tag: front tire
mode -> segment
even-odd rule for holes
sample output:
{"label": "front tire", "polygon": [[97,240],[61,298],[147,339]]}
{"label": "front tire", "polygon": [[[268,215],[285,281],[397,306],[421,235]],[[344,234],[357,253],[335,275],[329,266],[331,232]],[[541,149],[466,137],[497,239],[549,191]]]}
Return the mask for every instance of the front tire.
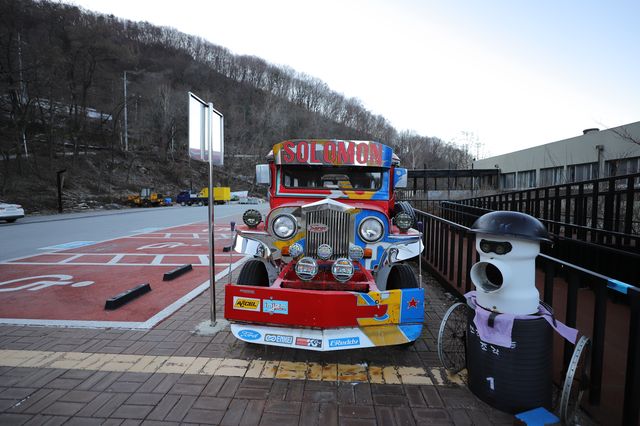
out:
{"label": "front tire", "polygon": [[238,278],[237,283],[239,285],[246,285],[268,287],[269,285],[269,280],[266,268],[262,261],[253,259],[246,262],[243,266]]}

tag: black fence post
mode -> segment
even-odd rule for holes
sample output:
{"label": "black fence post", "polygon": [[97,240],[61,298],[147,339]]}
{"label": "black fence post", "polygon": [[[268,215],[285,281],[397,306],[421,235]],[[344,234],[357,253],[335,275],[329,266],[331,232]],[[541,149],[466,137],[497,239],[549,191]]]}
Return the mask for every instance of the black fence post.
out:
{"label": "black fence post", "polygon": [[[567,295],[566,315],[565,324],[570,327],[575,327],[576,323],[578,298],[579,280],[579,276],[577,272],[572,269],[569,273]],[[563,371],[566,371],[568,367],[573,353],[574,345],[565,340]]]}
{"label": "black fence post", "polygon": [[595,284],[594,291],[595,295],[594,318],[592,338],[591,380],[589,395],[589,404],[596,405],[600,403],[601,389],[603,370],[604,350],[604,342],[606,319],[607,297],[607,282],[600,281]]}
{"label": "black fence post", "polygon": [[544,260],[544,294],[543,299],[549,306],[553,306],[553,287],[555,275],[555,266],[553,262],[548,260]]}
{"label": "black fence post", "polygon": [[462,292],[462,265],[463,259],[464,237],[464,231],[458,229],[457,256],[457,283],[456,287]]}
{"label": "black fence post", "polygon": [[629,337],[627,357],[627,362],[625,387],[622,424],[629,425],[637,425],[640,419],[640,388],[640,292],[638,289],[629,287],[628,292],[630,308],[630,318]]}
{"label": "black fence post", "polygon": [[466,261],[465,265],[466,275],[465,292],[469,292],[472,288],[471,277],[470,273],[471,267],[473,263],[473,259],[472,259],[475,243],[474,233],[466,232]]}

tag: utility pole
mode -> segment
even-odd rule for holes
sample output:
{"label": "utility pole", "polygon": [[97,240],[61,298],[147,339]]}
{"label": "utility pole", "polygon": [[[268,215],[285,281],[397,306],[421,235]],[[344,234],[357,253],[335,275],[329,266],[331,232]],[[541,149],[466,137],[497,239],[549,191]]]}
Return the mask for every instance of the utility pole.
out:
{"label": "utility pole", "polygon": [[124,135],[125,151],[128,151],[128,128],[127,105],[127,71],[124,71],[124,77],[123,81],[124,85]]}

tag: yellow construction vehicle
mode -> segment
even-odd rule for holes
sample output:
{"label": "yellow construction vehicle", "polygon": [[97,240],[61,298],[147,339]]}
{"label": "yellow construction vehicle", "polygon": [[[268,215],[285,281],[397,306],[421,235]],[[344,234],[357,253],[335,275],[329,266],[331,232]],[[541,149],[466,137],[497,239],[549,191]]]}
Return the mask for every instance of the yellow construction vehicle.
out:
{"label": "yellow construction vehicle", "polygon": [[154,207],[159,206],[166,205],[165,199],[162,194],[156,192],[150,188],[141,188],[140,194],[128,195],[127,202],[133,206],[140,207]]}

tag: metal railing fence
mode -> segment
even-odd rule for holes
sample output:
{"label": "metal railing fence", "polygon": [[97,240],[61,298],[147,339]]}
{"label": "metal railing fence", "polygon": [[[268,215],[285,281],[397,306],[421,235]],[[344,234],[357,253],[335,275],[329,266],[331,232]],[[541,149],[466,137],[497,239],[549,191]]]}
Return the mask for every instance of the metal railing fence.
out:
{"label": "metal railing fence", "polygon": [[[619,353],[624,360],[624,387],[622,408],[617,413],[623,424],[638,424],[640,409],[640,359],[640,289],[607,276],[542,253],[537,260],[538,271],[537,283],[542,290],[542,299],[552,307],[555,300],[557,310],[565,313],[564,321],[568,326],[577,327],[581,333],[590,337],[592,341],[592,353],[590,366],[589,405],[595,408],[601,404],[603,373],[606,369],[605,354],[611,354],[620,349],[611,341],[621,337],[618,333],[607,333],[607,308],[611,303],[607,297],[607,291],[616,291],[626,303],[614,305],[616,310],[628,310],[628,335],[626,339],[626,357]],[[416,209],[417,220],[421,222],[424,230],[423,239],[425,249],[422,255],[424,265],[446,288],[460,296],[473,289],[470,274],[471,267],[480,258],[475,249],[475,235],[465,225]],[[560,287],[559,281],[566,282],[566,300],[561,307],[559,299],[553,295]],[[582,318],[592,310],[578,304],[585,304],[584,290],[592,293],[593,311],[589,318]],[[573,344],[565,343],[563,361],[565,371],[573,349]],[[577,326],[587,320],[593,322],[590,329]],[[619,368],[619,364],[612,367]]]}

